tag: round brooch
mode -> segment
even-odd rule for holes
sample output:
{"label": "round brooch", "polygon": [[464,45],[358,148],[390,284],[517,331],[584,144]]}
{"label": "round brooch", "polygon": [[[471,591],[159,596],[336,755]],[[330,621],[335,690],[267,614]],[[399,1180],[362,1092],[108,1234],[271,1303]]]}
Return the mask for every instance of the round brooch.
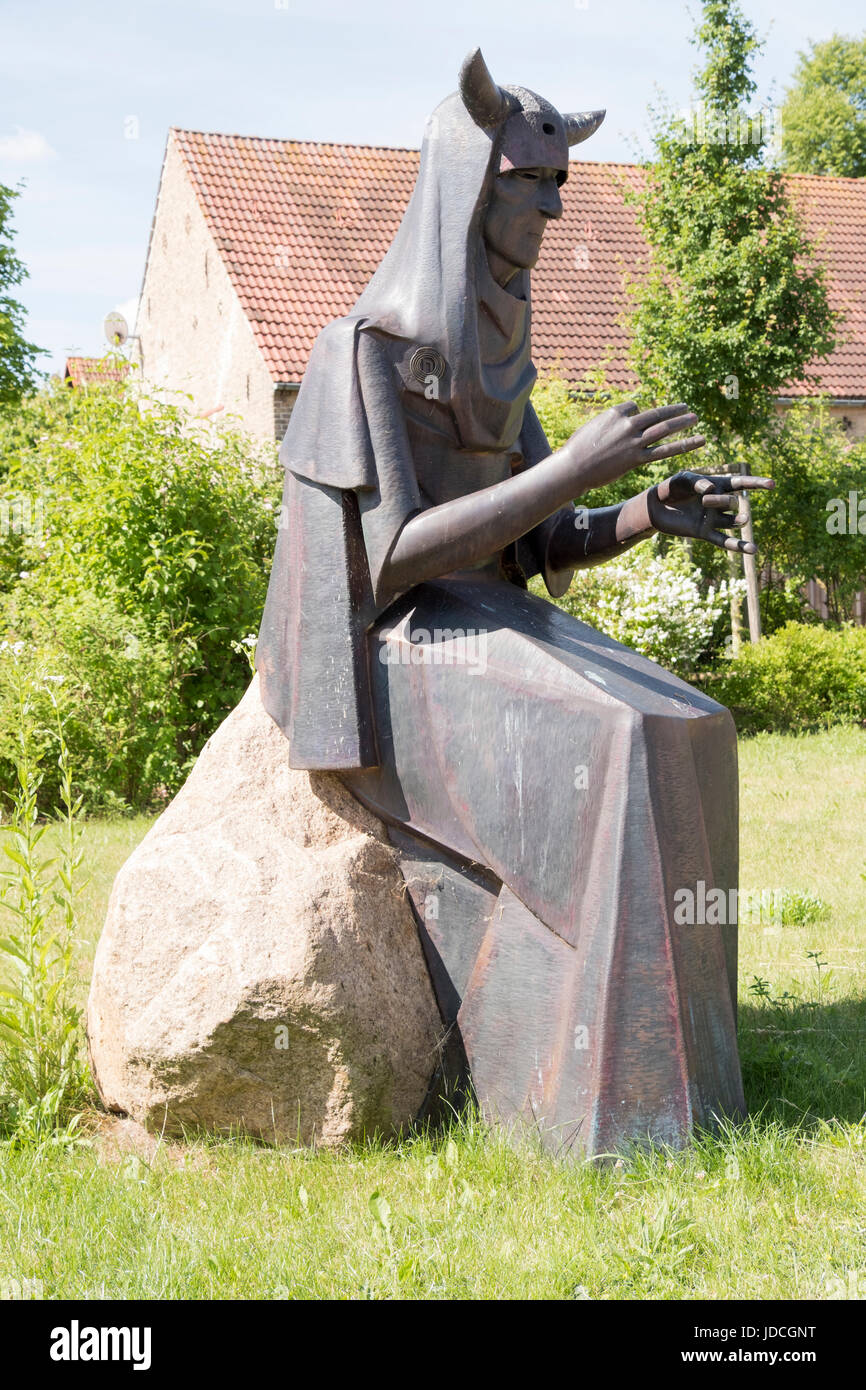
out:
{"label": "round brooch", "polygon": [[440,379],[444,376],[447,365],[444,356],[434,347],[419,347],[413,354],[410,360],[409,369],[412,376],[421,383],[425,383],[431,375]]}

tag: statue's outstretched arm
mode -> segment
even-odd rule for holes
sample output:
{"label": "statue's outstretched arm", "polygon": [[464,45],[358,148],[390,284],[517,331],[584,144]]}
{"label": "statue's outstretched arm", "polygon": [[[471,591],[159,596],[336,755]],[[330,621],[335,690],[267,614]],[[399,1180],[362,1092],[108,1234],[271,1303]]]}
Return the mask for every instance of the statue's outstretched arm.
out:
{"label": "statue's outstretched arm", "polygon": [[403,524],[382,571],[381,590],[399,594],[415,584],[485,562],[579,495],[610,482],[642,463],[677,456],[701,447],[706,442],[701,435],[675,441],[670,437],[696,424],[696,416],[680,403],[638,413],[637,406],[629,402],[612,407],[580,428],[559,450],[503,482],[418,513]]}

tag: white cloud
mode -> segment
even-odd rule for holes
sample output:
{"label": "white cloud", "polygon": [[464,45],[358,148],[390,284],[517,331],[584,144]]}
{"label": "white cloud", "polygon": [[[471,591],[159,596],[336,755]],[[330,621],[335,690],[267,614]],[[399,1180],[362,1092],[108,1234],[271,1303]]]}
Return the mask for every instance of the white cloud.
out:
{"label": "white cloud", "polygon": [[15,165],[42,162],[57,158],[57,154],[40,132],[25,129],[18,126],[14,135],[0,135],[0,159]]}

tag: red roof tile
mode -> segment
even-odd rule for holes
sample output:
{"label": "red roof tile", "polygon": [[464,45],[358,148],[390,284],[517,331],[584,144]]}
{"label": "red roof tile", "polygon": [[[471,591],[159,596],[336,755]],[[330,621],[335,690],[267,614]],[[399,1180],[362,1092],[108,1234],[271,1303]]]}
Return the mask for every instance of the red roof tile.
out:
{"label": "red roof tile", "polygon": [[[376,269],[393,237],[417,177],[419,154],[413,150],[299,142],[173,130],[195,190],[274,381],[299,381],[318,332],[332,319],[346,313]],[[564,216],[550,227],[533,278],[533,338],[535,362],[541,368],[554,364],[571,381],[603,363],[609,382],[622,387],[634,383],[624,363],[627,335],[621,320],[625,307],[623,276],[638,271],[646,251],[632,208],[623,203],[621,187],[641,181],[639,166],[577,161],[563,190]],[[848,315],[839,346],[825,363],[817,364],[824,389],[836,397],[866,397],[866,180],[794,175],[791,186],[827,269],[831,302]],[[788,394],[809,394],[806,388],[796,385]]]}
{"label": "red roof tile", "polygon": [[64,381],[74,387],[107,384],[124,380],[129,371],[129,364],[108,365],[100,358],[68,357],[65,362]]}

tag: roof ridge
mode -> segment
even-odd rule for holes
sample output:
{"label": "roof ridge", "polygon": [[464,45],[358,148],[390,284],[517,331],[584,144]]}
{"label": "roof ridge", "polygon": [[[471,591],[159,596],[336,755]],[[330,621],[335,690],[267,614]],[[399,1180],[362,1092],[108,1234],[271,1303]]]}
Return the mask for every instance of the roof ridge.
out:
{"label": "roof ridge", "polygon": [[196,135],[223,140],[242,140],[253,141],[261,144],[306,145],[321,148],[368,150],[379,152],[419,154],[421,148],[331,141],[321,141],[288,137],[271,137],[225,132],[195,130],[187,127],[169,126],[169,132],[179,135]]}

